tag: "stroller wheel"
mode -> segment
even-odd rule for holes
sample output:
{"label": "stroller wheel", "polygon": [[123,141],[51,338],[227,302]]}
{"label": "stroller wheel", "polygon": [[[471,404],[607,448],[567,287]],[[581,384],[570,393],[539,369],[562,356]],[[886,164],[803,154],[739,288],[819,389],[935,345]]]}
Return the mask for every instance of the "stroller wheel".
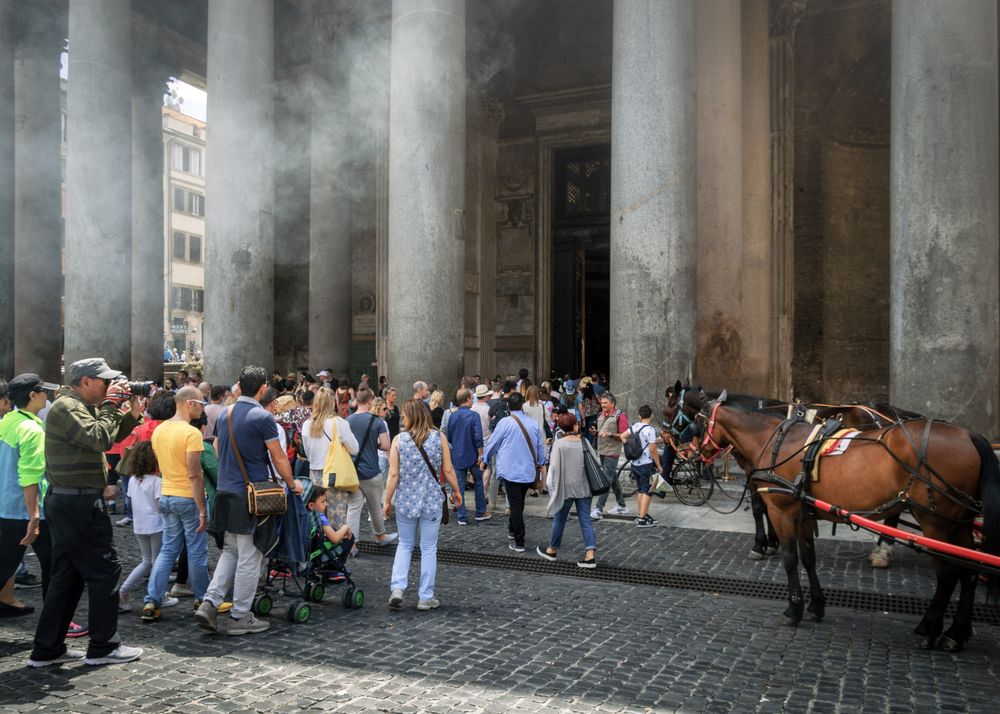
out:
{"label": "stroller wheel", "polygon": [[[343,606],[348,609],[354,608],[355,590],[353,586],[347,588],[343,594],[342,599]],[[363,601],[363,594],[362,599]]]}
{"label": "stroller wheel", "polygon": [[273,601],[271,597],[265,593],[266,594],[261,594],[254,598],[251,608],[253,613],[259,616],[266,616],[273,610]]}
{"label": "stroller wheel", "polygon": [[353,606],[355,609],[359,609],[363,607],[365,597],[364,595],[364,591],[358,588],[354,593],[353,602]]}
{"label": "stroller wheel", "polygon": [[313,602],[318,603],[322,601],[325,595],[325,588],[322,582],[315,583],[308,588],[307,593],[307,598]]}
{"label": "stroller wheel", "polygon": [[288,619],[293,623],[299,624],[307,622],[311,614],[311,608],[309,604],[302,600],[296,600],[289,605],[287,615]]}

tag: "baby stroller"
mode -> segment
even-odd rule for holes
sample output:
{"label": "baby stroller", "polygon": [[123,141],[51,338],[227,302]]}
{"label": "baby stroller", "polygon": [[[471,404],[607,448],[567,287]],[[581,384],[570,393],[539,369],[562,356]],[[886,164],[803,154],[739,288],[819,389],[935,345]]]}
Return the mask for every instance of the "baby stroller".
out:
{"label": "baby stroller", "polygon": [[364,591],[356,587],[345,564],[354,539],[346,539],[337,545],[328,541],[320,527],[318,516],[306,509],[305,504],[314,485],[304,481],[302,498],[289,497],[287,510],[278,527],[278,544],[267,559],[267,575],[262,588],[252,602],[252,612],[263,617],[273,611],[275,597],[291,596],[293,599],[287,607],[286,616],[292,623],[304,623],[308,621],[312,611],[310,603],[319,603],[324,599],[328,583],[347,585],[340,602],[348,609],[361,608],[364,603]]}

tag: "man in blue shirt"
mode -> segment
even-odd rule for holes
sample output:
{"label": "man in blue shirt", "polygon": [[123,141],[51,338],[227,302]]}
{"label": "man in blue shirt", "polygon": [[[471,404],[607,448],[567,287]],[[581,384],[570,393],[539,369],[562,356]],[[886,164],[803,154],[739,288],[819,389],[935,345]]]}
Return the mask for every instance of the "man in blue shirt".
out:
{"label": "man in blue shirt", "polygon": [[488,461],[496,454],[497,460],[496,474],[505,482],[505,490],[510,509],[508,538],[515,541],[509,545],[509,549],[520,553],[524,552],[525,528],[523,517],[524,500],[527,493],[541,476],[545,462],[545,453],[542,436],[534,420],[523,413],[524,398],[519,392],[514,392],[507,398],[510,414],[499,421],[491,436],[483,455],[483,460]]}
{"label": "man in blue shirt", "polygon": [[[236,404],[219,414],[216,430],[219,467],[217,489],[211,531],[224,534],[223,549],[204,599],[195,614],[201,628],[214,632],[219,630],[216,621],[217,607],[224,602],[226,594],[233,590],[232,607],[226,631],[229,636],[264,632],[271,624],[256,619],[250,611],[263,561],[263,553],[257,547],[257,537],[266,535],[264,531],[274,528],[277,519],[269,517],[260,520],[249,511],[246,481],[265,482],[271,479],[271,463],[296,497],[302,492],[302,485],[293,479],[288,457],[280,445],[277,425],[273,416],[261,406],[259,401],[268,388],[268,375],[262,367],[245,366],[239,377],[240,396]],[[242,468],[236,455],[237,449],[242,459]]]}
{"label": "man in blue shirt", "polygon": [[[481,419],[478,413],[472,411],[472,393],[467,387],[457,390],[455,401],[459,408],[450,416],[447,427],[447,436],[451,451],[451,456],[459,487],[464,488],[468,474],[472,475],[475,493],[476,509],[475,520],[484,521],[492,517],[486,510],[487,506],[482,473],[482,461],[484,444]],[[457,508],[458,525],[467,525],[467,512],[464,503]]]}

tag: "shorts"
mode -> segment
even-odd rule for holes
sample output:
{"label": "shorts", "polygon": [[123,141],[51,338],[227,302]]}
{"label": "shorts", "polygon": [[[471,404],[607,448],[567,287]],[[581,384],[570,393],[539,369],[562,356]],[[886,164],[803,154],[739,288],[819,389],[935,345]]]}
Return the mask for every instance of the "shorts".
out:
{"label": "shorts", "polygon": [[649,495],[651,488],[651,482],[653,474],[657,472],[654,463],[644,464],[644,465],[632,465],[632,474],[638,488],[638,492],[642,494]]}

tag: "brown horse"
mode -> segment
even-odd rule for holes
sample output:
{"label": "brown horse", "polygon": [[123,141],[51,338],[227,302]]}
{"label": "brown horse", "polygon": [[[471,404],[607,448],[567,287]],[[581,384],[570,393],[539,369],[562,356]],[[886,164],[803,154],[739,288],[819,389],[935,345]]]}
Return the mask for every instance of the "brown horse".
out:
{"label": "brown horse", "polygon": [[[1000,466],[986,438],[949,423],[923,419],[902,422],[857,435],[841,455],[822,458],[819,481],[800,476],[805,445],[814,427],[802,422],[790,424],[775,456],[771,456],[784,416],[744,410],[727,404],[724,391],[716,401],[706,403],[692,392],[686,395],[682,409],[700,425],[699,447],[705,458],[730,445],[751,465],[752,488],[783,480],[819,499],[873,518],[883,518],[910,507],[926,537],[964,547],[972,547],[972,519],[980,508],[984,515],[983,550],[1000,555]],[[819,621],[824,616],[825,600],[816,572],[814,537],[815,519],[838,520],[803,506],[798,497],[767,491],[762,496],[776,531],[789,584],[789,604],[784,614],[792,626],[799,624],[805,608],[798,570],[799,557],[807,573],[810,587],[809,614]],[[973,567],[933,557],[938,586],[929,607],[915,631],[920,646],[959,651],[972,635],[971,617],[978,572]],[[953,625],[942,635],[945,611],[957,583],[962,586]],[[1000,591],[1000,576],[988,576],[990,597],[995,600]]]}

